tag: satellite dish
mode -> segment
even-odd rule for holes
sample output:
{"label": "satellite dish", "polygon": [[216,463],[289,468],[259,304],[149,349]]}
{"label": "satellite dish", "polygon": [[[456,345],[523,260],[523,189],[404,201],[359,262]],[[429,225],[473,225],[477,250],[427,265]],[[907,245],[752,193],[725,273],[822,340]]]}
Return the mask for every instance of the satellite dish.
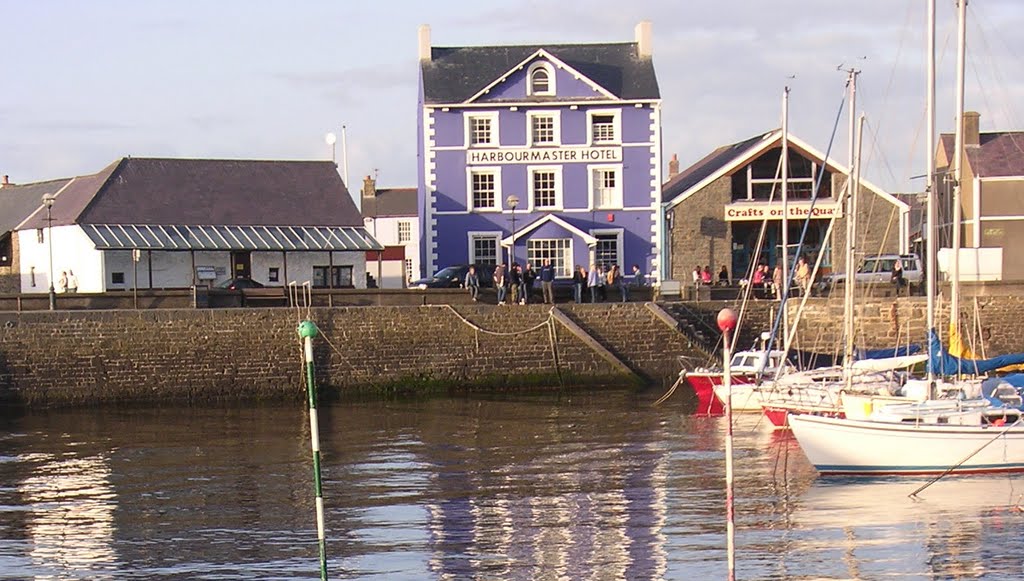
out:
{"label": "satellite dish", "polygon": [[337,139],[334,133],[330,132],[325,135],[325,140],[328,145],[333,145],[336,143]]}

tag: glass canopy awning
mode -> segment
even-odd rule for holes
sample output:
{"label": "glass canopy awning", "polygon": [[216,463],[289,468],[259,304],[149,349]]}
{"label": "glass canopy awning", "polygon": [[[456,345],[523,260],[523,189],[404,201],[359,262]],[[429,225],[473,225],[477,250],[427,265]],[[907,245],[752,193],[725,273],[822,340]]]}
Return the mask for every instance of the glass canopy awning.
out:
{"label": "glass canopy awning", "polygon": [[383,246],[362,227],[233,226],[191,225],[98,224],[82,224],[81,226],[98,250],[127,249],[181,251],[197,250],[274,251],[351,251],[383,250]]}

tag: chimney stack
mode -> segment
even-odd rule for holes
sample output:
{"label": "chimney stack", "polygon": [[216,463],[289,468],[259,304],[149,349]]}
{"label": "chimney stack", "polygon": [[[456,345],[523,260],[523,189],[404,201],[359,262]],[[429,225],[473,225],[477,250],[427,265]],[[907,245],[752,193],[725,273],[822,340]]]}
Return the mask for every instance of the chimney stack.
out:
{"label": "chimney stack", "polygon": [[5,174],[2,177],[2,182],[0,182],[0,188],[11,185],[10,184],[9,179],[9,175]]}
{"label": "chimney stack", "polygon": [[371,176],[367,175],[364,179],[362,190],[362,199],[374,199],[376,195],[376,187],[375,180]]}
{"label": "chimney stack", "polygon": [[963,137],[965,146],[980,146],[980,134],[979,127],[980,113],[973,111],[964,112],[963,125]]}
{"label": "chimney stack", "polygon": [[652,54],[651,38],[652,34],[652,25],[650,21],[645,20],[638,23],[635,27],[635,41],[637,45],[638,58],[650,58]]}
{"label": "chimney stack", "polygon": [[673,154],[668,166],[669,180],[679,174],[679,163],[678,159],[677,154]]}
{"label": "chimney stack", "polygon": [[418,53],[420,61],[431,61],[431,32],[430,25],[423,24],[419,26],[418,33]]}

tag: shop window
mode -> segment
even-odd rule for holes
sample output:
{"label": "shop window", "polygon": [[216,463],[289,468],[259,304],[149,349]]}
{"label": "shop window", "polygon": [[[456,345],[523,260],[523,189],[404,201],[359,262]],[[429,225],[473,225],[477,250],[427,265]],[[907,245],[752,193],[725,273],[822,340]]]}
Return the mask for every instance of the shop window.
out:
{"label": "shop window", "polygon": [[126,278],[124,272],[111,272],[111,285],[124,285]]}

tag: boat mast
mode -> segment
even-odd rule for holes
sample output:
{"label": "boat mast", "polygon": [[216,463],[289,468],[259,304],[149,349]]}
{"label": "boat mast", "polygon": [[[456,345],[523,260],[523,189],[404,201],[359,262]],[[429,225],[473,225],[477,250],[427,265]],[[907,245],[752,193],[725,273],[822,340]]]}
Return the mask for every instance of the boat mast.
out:
{"label": "boat mast", "polygon": [[[783,274],[783,289],[775,289],[776,293],[780,293],[779,298],[789,299],[789,284],[790,276],[788,260],[788,135],[789,99],[790,89],[787,85],[784,89],[782,120],[782,156],[781,165],[782,181],[781,186],[782,208],[782,217],[781,224],[782,232],[781,241],[782,245],[781,264],[781,270]],[[788,310],[784,308],[786,301],[784,300],[779,303],[783,306],[782,316],[783,328],[783,337],[788,337]]]}
{"label": "boat mast", "polygon": [[860,71],[850,68],[848,72],[848,83],[850,107],[849,112],[849,173],[847,177],[846,206],[847,217],[846,226],[846,253],[845,258],[847,275],[844,286],[844,335],[845,339],[843,365],[845,370],[844,375],[848,383],[852,380],[851,373],[854,353],[854,312],[853,305],[855,274],[856,218],[856,189],[860,185],[854,183],[855,175],[858,171],[859,160],[857,155],[856,90],[856,80]]}
{"label": "boat mast", "polygon": [[960,307],[959,303],[960,285],[959,252],[961,245],[961,232],[962,210],[961,206],[962,184],[962,169],[964,154],[964,137],[963,132],[965,69],[966,35],[966,7],[969,0],[958,0],[958,35],[957,52],[956,123],[953,162],[953,180],[954,184],[953,195],[952,248],[950,313],[951,330],[960,341]]}
{"label": "boat mast", "polygon": [[[932,359],[934,355],[930,347],[930,334],[935,331],[936,261],[935,217],[936,211],[935,166],[935,60],[936,0],[928,0],[927,47],[926,55],[927,67],[926,96],[926,116],[927,180],[925,188],[926,196],[926,217],[925,230],[926,254],[925,267],[927,304],[926,308],[927,326],[926,341],[929,356],[927,374],[928,386],[934,385],[935,377]],[[935,397],[934,393],[928,397]]]}

